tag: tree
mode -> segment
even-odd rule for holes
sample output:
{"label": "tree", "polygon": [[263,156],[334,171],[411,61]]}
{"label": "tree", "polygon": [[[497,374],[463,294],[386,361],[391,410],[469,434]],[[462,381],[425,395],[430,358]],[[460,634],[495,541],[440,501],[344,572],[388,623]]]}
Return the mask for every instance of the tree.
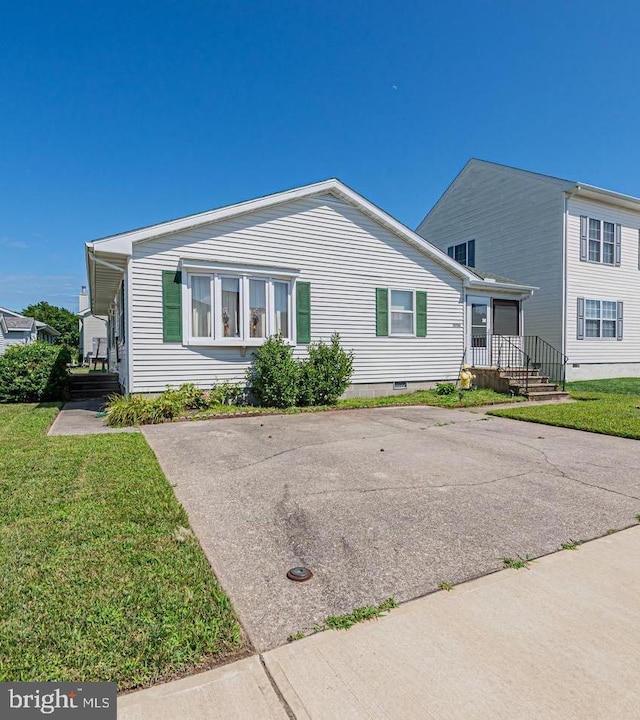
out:
{"label": "tree", "polygon": [[77,315],[65,308],[54,306],[45,301],[40,301],[39,303],[27,306],[22,312],[22,315],[33,318],[48,325],[62,333],[56,340],[56,344],[66,345],[70,349],[77,349],[79,345],[79,319]]}

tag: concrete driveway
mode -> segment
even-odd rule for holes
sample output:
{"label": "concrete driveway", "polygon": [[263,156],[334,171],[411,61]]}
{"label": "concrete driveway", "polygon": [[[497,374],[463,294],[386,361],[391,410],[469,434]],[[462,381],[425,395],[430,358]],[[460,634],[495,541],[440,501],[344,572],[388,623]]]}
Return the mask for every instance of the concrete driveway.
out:
{"label": "concrete driveway", "polygon": [[[283,644],[291,633],[308,630],[328,616],[392,597],[401,602],[432,592],[441,581],[455,583],[502,568],[502,556],[537,556],[556,550],[564,541],[593,538],[634,523],[640,508],[640,442],[484,416],[478,413],[422,407],[409,407],[179,423],[148,427],[143,430],[184,507],[216,574],[227,591],[255,647],[261,651]],[[287,569],[301,564],[313,569],[314,579],[302,585],[285,579]]]}

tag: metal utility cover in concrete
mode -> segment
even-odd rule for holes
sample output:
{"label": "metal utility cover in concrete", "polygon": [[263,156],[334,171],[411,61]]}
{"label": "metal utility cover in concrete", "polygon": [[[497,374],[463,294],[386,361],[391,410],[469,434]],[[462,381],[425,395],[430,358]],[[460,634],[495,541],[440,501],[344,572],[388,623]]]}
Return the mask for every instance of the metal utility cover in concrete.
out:
{"label": "metal utility cover in concrete", "polygon": [[[562,542],[592,538],[633,523],[640,510],[640,442],[484,416],[479,414],[425,407],[410,407],[222,420],[149,426],[144,430],[178,496],[207,555],[257,649],[263,650],[283,644],[290,634],[311,629],[328,617],[392,597],[401,602],[429,593],[444,581],[454,583],[501,568],[503,556],[536,556],[556,550]],[[286,579],[287,569],[299,565],[309,567],[315,576],[304,584]]]}

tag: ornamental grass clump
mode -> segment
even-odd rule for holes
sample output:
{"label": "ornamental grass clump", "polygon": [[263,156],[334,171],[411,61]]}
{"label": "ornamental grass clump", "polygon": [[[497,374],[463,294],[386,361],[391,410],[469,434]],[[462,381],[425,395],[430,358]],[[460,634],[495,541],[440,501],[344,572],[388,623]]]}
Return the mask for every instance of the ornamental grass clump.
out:
{"label": "ornamental grass clump", "polygon": [[168,386],[165,391],[154,397],[146,397],[139,395],[120,396],[122,395],[109,395],[106,411],[107,424],[116,427],[136,426],[146,424],[156,424],[172,420],[195,411],[213,408],[235,402],[241,397],[242,392],[240,386],[223,383],[207,391],[202,390],[192,383],[186,383],[176,388]]}

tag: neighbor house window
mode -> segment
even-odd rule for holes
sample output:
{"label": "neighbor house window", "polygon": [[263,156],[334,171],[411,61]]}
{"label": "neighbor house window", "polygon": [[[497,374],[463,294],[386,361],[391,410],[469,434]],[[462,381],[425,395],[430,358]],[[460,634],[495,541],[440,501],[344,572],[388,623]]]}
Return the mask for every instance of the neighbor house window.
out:
{"label": "neighbor house window", "polygon": [[585,337],[590,338],[611,338],[615,339],[617,336],[617,302],[613,301],[604,301],[589,299],[585,299]]}
{"label": "neighbor house window", "polygon": [[414,334],[414,292],[407,290],[391,290],[389,294],[390,300],[390,335],[407,335]]}
{"label": "neighbor house window", "polygon": [[188,334],[189,341],[195,344],[257,344],[267,337],[278,333],[287,338],[292,338],[291,317],[291,281],[267,277],[253,277],[244,274],[232,275],[228,273],[196,271],[187,273],[186,291],[189,327]]}
{"label": "neighbor house window", "polygon": [[616,260],[616,227],[614,223],[592,218],[588,218],[588,261],[612,265],[619,264]]}
{"label": "neighbor house window", "polygon": [[461,264],[471,267],[475,267],[475,239],[465,242],[450,246],[447,248],[448,255]]}

